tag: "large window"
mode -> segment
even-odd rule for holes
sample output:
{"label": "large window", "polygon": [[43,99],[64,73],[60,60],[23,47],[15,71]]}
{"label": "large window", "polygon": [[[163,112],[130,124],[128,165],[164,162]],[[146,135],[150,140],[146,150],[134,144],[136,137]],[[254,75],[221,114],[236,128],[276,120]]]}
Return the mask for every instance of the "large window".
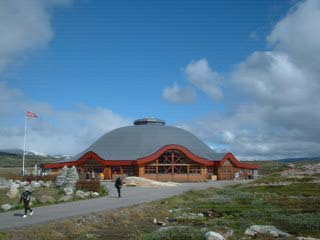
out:
{"label": "large window", "polygon": [[169,150],[162,155],[155,161],[145,166],[145,173],[148,174],[201,174],[201,165],[198,164],[192,161],[185,156],[182,152],[175,150]]}

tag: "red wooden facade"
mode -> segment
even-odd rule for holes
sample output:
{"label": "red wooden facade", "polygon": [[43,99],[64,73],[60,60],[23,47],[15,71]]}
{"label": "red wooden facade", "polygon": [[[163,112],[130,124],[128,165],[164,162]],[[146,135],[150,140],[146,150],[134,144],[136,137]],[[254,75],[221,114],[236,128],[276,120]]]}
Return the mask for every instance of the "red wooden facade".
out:
{"label": "red wooden facade", "polygon": [[232,153],[228,153],[220,160],[208,160],[195,155],[187,149],[179,145],[168,145],[161,148],[152,154],[151,155],[134,160],[119,160],[103,159],[98,155],[91,151],[86,153],[76,161],[44,164],[41,166],[46,169],[59,169],[66,165],[70,167],[74,165],[78,168],[80,172],[91,171],[98,173],[103,172],[105,179],[112,179],[114,174],[123,174],[143,177],[154,180],[163,181],[192,182],[202,181],[212,176],[217,176],[217,180],[231,179],[235,179],[235,173],[241,171],[243,177],[246,177],[252,171],[258,169],[258,165],[242,163],[238,161]]}

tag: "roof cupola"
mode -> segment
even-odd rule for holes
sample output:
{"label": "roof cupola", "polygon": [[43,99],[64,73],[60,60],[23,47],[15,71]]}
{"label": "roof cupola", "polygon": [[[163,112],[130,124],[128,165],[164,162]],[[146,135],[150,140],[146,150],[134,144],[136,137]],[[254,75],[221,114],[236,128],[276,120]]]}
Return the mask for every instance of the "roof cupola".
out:
{"label": "roof cupola", "polygon": [[165,125],[165,121],[161,120],[157,118],[148,117],[146,118],[138,119],[134,121],[134,125]]}

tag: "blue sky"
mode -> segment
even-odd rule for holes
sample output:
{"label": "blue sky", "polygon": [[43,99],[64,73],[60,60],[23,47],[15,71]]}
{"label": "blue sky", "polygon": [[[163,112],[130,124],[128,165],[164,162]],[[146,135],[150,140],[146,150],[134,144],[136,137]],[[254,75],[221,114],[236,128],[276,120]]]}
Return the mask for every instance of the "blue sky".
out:
{"label": "blue sky", "polygon": [[[317,154],[312,148],[319,145],[319,139],[315,139],[312,133],[315,129],[305,129],[302,122],[291,123],[290,119],[308,109],[314,111],[305,97],[310,89],[305,89],[301,96],[308,106],[297,110],[295,102],[288,102],[278,97],[278,92],[288,94],[287,99],[292,99],[298,94],[296,90],[312,83],[318,86],[318,69],[308,69],[308,76],[303,75],[310,57],[301,62],[295,60],[307,55],[309,49],[303,50],[304,42],[293,42],[286,37],[313,31],[317,37],[320,30],[298,16],[309,13],[316,18],[319,13],[319,5],[316,0],[302,1],[253,1],[249,0],[235,1],[107,1],[33,0],[27,3],[16,0],[0,0],[0,32],[7,33],[7,39],[0,40],[0,83],[7,96],[2,105],[4,118],[0,121],[2,132],[12,136],[11,141],[2,141],[3,148],[19,147],[20,128],[23,121],[18,112],[26,108],[41,115],[41,120],[31,122],[30,137],[33,143],[30,148],[36,151],[73,154],[92,142],[95,138],[116,127],[129,124],[135,119],[147,116],[159,117],[171,125],[181,126],[191,131],[211,146],[221,151],[232,151],[245,158],[271,158]],[[291,88],[284,90],[292,83],[277,73],[287,71],[286,76],[303,74]],[[317,52],[319,45],[314,39],[306,39],[311,52]],[[62,146],[53,147],[47,135],[61,140]],[[67,148],[62,138],[74,142]],[[265,90],[261,91],[261,83],[267,84]],[[274,72],[273,63],[281,69]],[[309,121],[316,122],[318,115]],[[301,144],[306,147],[297,151]],[[85,129],[80,134],[77,128]],[[265,64],[272,66],[265,70]],[[16,16],[20,12],[24,17]],[[296,139],[303,139],[303,144]],[[284,148],[278,149],[279,144]]]}

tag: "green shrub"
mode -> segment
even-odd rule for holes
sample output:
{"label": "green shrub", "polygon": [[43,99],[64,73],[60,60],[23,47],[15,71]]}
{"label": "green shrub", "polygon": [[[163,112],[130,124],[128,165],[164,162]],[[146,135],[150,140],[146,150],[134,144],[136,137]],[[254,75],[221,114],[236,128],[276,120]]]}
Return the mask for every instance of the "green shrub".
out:
{"label": "green shrub", "polygon": [[273,221],[277,222],[278,224],[284,228],[289,229],[290,229],[296,234],[307,232],[312,232],[319,231],[320,227],[320,213],[301,213],[299,214],[293,214],[289,215],[275,214],[272,217]]}
{"label": "green shrub", "polygon": [[101,186],[100,181],[93,181],[79,180],[76,185],[76,189],[78,190],[91,191],[96,192],[100,192],[101,188]]}

